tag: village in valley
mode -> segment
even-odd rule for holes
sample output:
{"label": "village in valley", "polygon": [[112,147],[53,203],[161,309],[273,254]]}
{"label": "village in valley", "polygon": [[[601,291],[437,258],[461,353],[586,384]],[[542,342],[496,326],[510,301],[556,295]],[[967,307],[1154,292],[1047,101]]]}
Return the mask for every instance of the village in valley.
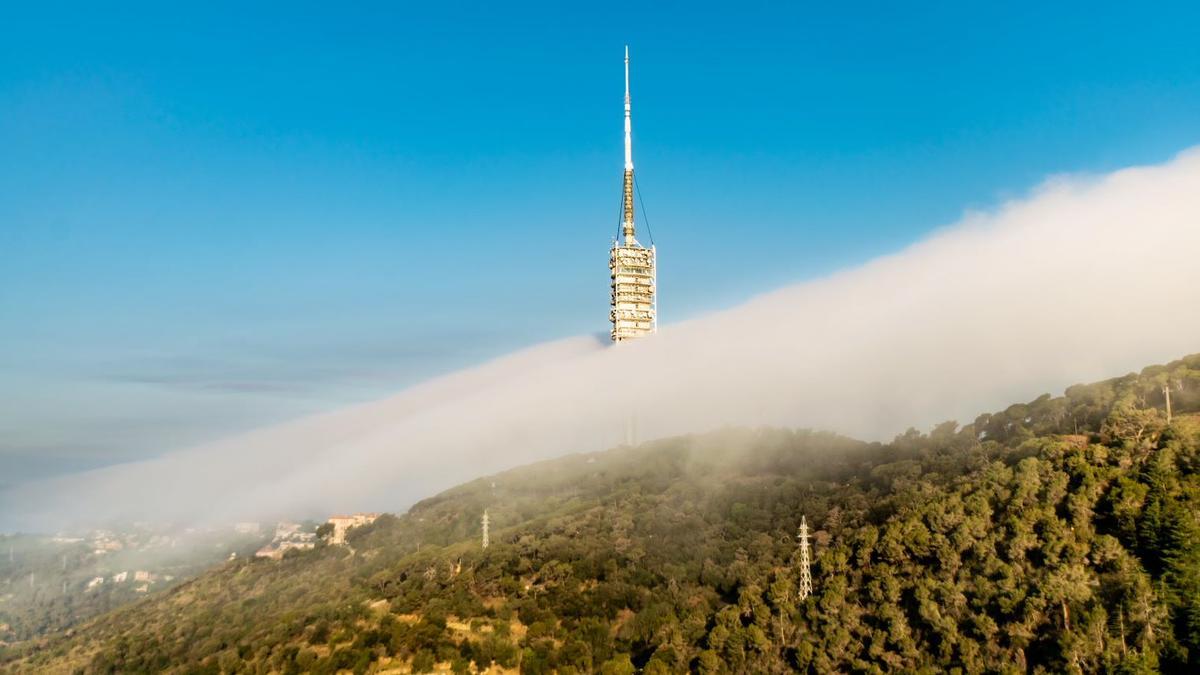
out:
{"label": "village in valley", "polygon": [[245,557],[276,562],[289,552],[313,550],[319,544],[345,546],[348,531],[375,522],[381,513],[355,513],[329,516],[324,523],[311,520],[301,522],[283,521],[270,525],[257,522],[239,522],[231,525],[200,527],[176,527],[143,523],[43,536],[16,533],[0,534],[0,646],[28,639],[51,625],[64,627],[156,591],[167,589],[196,575],[215,564]]}

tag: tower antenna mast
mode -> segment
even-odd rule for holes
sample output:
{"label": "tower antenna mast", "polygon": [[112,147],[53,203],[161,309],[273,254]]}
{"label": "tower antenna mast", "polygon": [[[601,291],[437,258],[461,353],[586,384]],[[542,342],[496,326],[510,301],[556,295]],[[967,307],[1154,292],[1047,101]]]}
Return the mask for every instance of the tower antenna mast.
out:
{"label": "tower antenna mast", "polygon": [[624,63],[625,73],[624,118],[624,168],[623,191],[623,214],[622,225],[623,243],[627,244],[636,243],[634,219],[634,193],[631,127],[631,102],[629,78],[629,51],[626,45]]}

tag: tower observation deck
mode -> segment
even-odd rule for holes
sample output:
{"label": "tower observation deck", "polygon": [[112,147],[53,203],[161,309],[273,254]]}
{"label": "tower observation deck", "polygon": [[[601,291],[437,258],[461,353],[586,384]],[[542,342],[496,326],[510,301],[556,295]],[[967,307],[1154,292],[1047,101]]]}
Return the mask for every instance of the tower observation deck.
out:
{"label": "tower observation deck", "polygon": [[623,197],[620,235],[614,242],[610,252],[611,296],[610,319],[612,325],[611,338],[614,343],[645,336],[657,331],[656,262],[656,250],[653,244],[648,248],[639,243],[635,236],[634,209],[634,170],[632,158],[631,125],[631,102],[629,90],[629,65],[628,46],[625,52],[624,156]]}

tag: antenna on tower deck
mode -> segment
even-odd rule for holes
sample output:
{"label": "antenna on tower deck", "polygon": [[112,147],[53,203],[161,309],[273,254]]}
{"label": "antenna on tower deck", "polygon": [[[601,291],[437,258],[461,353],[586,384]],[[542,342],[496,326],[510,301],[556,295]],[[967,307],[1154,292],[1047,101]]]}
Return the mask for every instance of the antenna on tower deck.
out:
{"label": "antenna on tower deck", "polygon": [[624,175],[622,232],[625,245],[636,243],[634,220],[634,192],[633,177],[634,167],[632,157],[631,118],[631,103],[629,73],[629,50],[626,44],[624,65],[625,69],[624,124]]}
{"label": "antenna on tower deck", "polygon": [[626,45],[624,62],[625,68],[625,94],[624,99],[625,121],[625,143],[624,166],[626,171],[632,171],[633,167],[631,146],[631,103],[629,73],[629,52],[628,45]]}

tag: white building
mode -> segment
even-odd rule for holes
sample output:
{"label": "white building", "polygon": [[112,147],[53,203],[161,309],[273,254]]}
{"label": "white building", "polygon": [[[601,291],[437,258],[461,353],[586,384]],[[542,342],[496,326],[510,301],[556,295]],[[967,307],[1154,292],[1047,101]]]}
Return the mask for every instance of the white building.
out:
{"label": "white building", "polygon": [[381,515],[377,513],[358,513],[350,515],[333,515],[326,521],[333,526],[333,532],[330,539],[330,543],[335,544],[344,544],[346,532],[352,528],[372,523]]}

